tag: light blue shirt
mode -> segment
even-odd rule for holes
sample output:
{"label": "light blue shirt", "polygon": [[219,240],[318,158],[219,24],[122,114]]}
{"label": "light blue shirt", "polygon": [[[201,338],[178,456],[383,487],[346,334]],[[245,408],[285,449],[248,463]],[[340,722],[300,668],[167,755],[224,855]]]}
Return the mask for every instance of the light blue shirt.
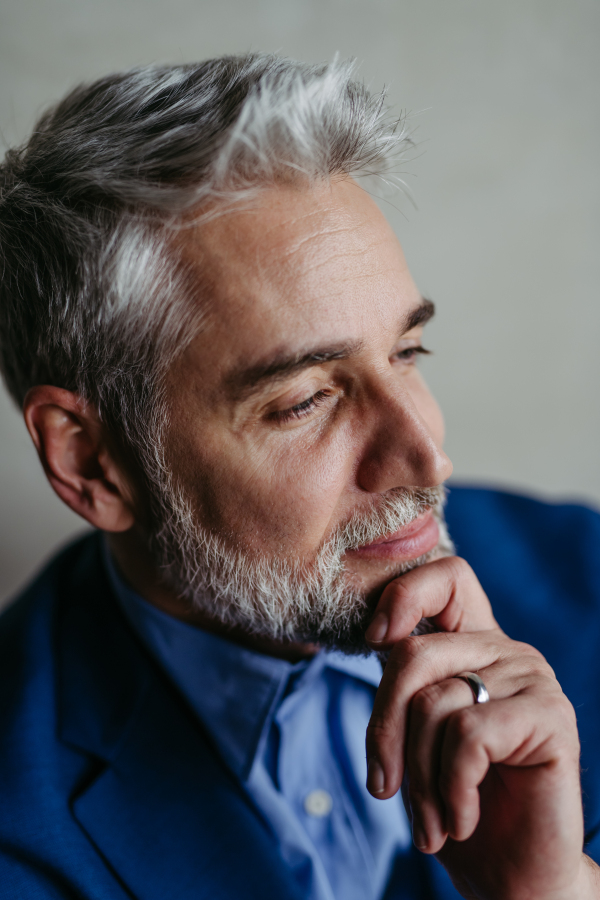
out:
{"label": "light blue shirt", "polygon": [[126,616],[144,644],[174,682],[204,726],[226,765],[234,773],[273,831],[282,856],[303,888],[307,900],[378,900],[383,896],[396,856],[409,848],[411,840],[407,818],[399,795],[386,801],[376,800],[366,790],[365,734],[381,672],[378,660],[322,651],[310,660],[294,664],[244,648],[224,638],[179,621],[150,605],[123,582],[106,552],[108,573]]}

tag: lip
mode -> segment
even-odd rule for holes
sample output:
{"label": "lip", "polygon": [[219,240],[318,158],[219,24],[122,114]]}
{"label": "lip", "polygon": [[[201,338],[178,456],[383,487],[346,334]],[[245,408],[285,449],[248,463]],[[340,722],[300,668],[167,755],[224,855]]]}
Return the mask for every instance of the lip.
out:
{"label": "lip", "polygon": [[367,545],[348,551],[348,554],[355,558],[395,560],[400,561],[410,561],[432,550],[439,541],[439,528],[436,520],[431,510],[427,510],[395,533],[379,539]]}

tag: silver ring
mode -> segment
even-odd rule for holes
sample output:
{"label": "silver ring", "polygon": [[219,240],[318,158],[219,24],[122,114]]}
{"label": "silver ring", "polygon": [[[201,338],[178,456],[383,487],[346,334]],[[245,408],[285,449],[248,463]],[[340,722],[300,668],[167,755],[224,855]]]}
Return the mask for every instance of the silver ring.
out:
{"label": "silver ring", "polygon": [[464,680],[468,684],[472,691],[475,705],[489,702],[490,698],[488,691],[482,679],[478,674],[471,672],[464,672],[452,677]]}

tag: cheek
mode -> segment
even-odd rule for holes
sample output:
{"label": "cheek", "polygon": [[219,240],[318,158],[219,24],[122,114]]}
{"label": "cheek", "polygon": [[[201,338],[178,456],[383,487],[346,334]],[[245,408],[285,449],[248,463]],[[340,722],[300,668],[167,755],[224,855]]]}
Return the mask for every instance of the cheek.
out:
{"label": "cheek", "polygon": [[[285,439],[267,442],[267,446],[258,447],[250,442],[231,443],[225,450],[223,443],[219,444],[218,453],[212,454],[205,439],[201,453],[194,454],[198,464],[187,468],[184,485],[194,496],[199,516],[206,527],[241,544],[246,549],[298,558],[311,557],[329,532],[352,470],[353,455],[350,435],[342,429],[331,435],[323,434],[310,438],[302,437],[299,430]],[[191,447],[187,454],[188,460],[193,452]]]}

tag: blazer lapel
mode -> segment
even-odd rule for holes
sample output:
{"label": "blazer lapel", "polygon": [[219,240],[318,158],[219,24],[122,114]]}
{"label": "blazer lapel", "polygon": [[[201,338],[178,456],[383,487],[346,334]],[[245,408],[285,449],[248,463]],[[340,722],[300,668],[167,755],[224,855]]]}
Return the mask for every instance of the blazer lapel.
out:
{"label": "blazer lapel", "polygon": [[139,900],[200,900],[204,898],[263,900],[299,900],[302,893],[278,855],[275,839],[244,792],[224,766],[181,697],[135,639],[112,596],[100,562],[97,541],[90,541],[73,580],[74,585],[61,628],[61,739],[94,757],[86,784],[75,788],[70,801],[74,816],[119,880]]}

